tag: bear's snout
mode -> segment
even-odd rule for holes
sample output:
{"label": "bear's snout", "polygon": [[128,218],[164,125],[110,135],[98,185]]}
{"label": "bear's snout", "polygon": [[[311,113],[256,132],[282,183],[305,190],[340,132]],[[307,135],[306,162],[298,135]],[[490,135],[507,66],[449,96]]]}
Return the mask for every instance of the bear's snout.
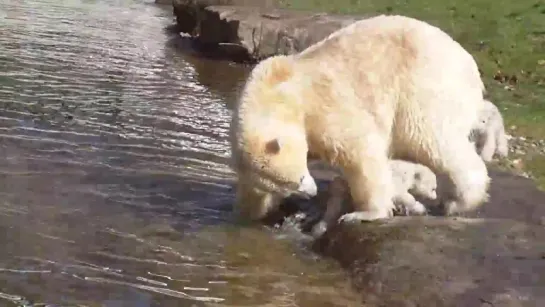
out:
{"label": "bear's snout", "polygon": [[306,198],[310,198],[316,196],[318,191],[317,186],[317,185],[314,179],[310,174],[311,173],[308,173],[301,177],[299,187],[297,190],[298,194]]}

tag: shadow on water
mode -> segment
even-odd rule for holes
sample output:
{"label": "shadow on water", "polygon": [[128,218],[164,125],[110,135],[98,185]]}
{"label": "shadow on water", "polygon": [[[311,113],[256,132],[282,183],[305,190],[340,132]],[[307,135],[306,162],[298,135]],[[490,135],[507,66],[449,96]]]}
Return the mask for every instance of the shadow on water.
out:
{"label": "shadow on water", "polygon": [[238,228],[230,222],[233,176],[226,164],[229,154],[227,138],[231,104],[248,70],[226,62],[215,62],[182,54],[168,43],[169,38],[163,29],[172,21],[171,10],[138,1],[79,1],[73,2],[46,0],[18,1],[0,0],[2,23],[0,41],[0,217],[0,306],[7,306],[62,306],[228,306],[352,306],[357,300],[343,274],[335,264],[311,257],[282,236],[260,228]]}

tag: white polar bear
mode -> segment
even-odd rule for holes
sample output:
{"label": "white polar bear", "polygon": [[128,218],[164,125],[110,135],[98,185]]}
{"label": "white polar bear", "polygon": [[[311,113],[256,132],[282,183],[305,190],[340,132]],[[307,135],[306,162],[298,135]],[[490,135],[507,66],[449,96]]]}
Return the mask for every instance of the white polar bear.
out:
{"label": "white polar bear", "polygon": [[508,142],[506,134],[502,115],[496,106],[490,100],[485,100],[485,107],[482,111],[476,124],[474,125],[470,135],[470,139],[475,145],[477,151],[485,162],[489,162],[492,161],[494,154],[504,158],[508,156]]}
{"label": "white polar bear", "polygon": [[448,35],[430,24],[408,17],[383,15],[358,21],[334,33],[298,54],[268,58],[254,67],[234,109],[231,125],[231,140],[232,166],[238,176],[235,209],[243,219],[260,220],[272,210],[288,195],[296,193],[305,197],[316,195],[318,188],[307,167],[307,157],[309,153],[341,169],[348,183],[356,211],[343,216],[342,221],[382,219],[392,216],[394,208],[393,197],[395,189],[388,162],[390,158],[407,160],[425,165],[438,174],[446,175],[447,198],[442,202],[448,213],[473,209],[488,199],[489,178],[487,169],[468,137],[484,104],[483,99],[484,86],[473,57]]}
{"label": "white polar bear", "polygon": [[[396,210],[401,215],[421,215],[427,212],[425,205],[416,200],[414,196],[421,197],[430,200],[437,200],[437,179],[432,170],[423,165],[401,160],[390,160],[390,166],[395,187],[395,191],[393,199]],[[353,207],[352,201],[350,197],[348,183],[340,176],[336,176],[329,185],[327,189],[325,198],[320,199],[325,203],[325,212],[322,218],[312,229],[313,236],[317,237],[324,233],[329,226],[342,216],[342,212],[349,212]]]}

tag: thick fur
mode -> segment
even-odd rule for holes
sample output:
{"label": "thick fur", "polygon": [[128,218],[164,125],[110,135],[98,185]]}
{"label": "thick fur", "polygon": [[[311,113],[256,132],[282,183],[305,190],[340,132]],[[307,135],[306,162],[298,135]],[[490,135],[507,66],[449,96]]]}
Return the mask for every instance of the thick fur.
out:
{"label": "thick fur", "polygon": [[477,151],[485,162],[489,162],[493,160],[494,155],[505,158],[508,154],[508,142],[504,127],[504,123],[502,115],[496,106],[490,100],[485,100],[485,107],[481,112],[478,120],[471,132],[470,139],[475,145]]}
{"label": "thick fur", "polygon": [[403,212],[407,215],[412,214],[422,214],[426,213],[426,207],[415,199],[415,196],[431,200],[437,200],[437,180],[436,176],[431,169],[421,164],[400,160],[390,160],[390,166],[395,187],[394,202],[395,207],[398,211]]}
{"label": "thick fur", "polygon": [[[426,214],[426,209],[425,205],[416,200],[415,196],[431,200],[437,200],[437,179],[434,173],[427,167],[423,165],[401,160],[390,160],[390,167],[395,189],[393,200],[395,208],[399,215],[419,215]],[[315,237],[319,236],[343,214],[353,209],[353,201],[350,196],[348,183],[340,176],[336,176],[329,185],[326,192],[326,196],[324,200],[325,206],[325,212],[321,220],[313,227],[312,232]]]}
{"label": "thick fur", "polygon": [[322,41],[295,55],[271,57],[256,65],[245,85],[238,104],[235,108],[231,125],[233,167],[238,176],[236,209],[246,213],[244,218],[259,219],[276,205],[281,197],[297,191],[308,195],[314,192],[308,183],[307,152],[317,156],[342,170],[350,188],[356,212],[345,215],[343,220],[373,220],[392,216],[394,207],[393,198],[395,190],[388,162],[390,158],[404,159],[425,165],[436,173],[441,172],[448,176],[448,194],[444,202],[448,213],[474,208],[486,200],[489,178],[485,164],[467,138],[483,106],[484,85],[473,57],[443,31],[426,23],[407,17],[382,15],[356,22],[335,32]]}

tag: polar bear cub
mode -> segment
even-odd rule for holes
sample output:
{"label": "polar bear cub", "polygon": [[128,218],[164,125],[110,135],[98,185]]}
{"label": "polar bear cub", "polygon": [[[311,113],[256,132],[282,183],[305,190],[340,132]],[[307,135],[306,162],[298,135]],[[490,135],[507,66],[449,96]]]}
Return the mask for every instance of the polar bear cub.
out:
{"label": "polar bear cub", "polygon": [[490,100],[484,100],[485,105],[479,116],[477,123],[473,127],[470,135],[470,139],[475,145],[477,151],[481,157],[486,162],[490,162],[495,154],[500,157],[507,157],[508,153],[508,142],[506,134],[502,115],[496,106]]}
{"label": "polar bear cub", "polygon": [[[424,204],[415,199],[415,196],[431,200],[437,200],[437,180],[436,176],[431,169],[421,164],[400,160],[390,160],[389,162],[394,182],[395,190],[393,201],[397,212],[401,215],[418,215],[425,214],[427,210]],[[313,236],[317,237],[324,233],[328,226],[335,222],[346,212],[353,209],[352,202],[350,198],[348,182],[340,176],[336,176],[328,186],[325,199],[325,212],[320,222],[315,225],[312,230]]]}

